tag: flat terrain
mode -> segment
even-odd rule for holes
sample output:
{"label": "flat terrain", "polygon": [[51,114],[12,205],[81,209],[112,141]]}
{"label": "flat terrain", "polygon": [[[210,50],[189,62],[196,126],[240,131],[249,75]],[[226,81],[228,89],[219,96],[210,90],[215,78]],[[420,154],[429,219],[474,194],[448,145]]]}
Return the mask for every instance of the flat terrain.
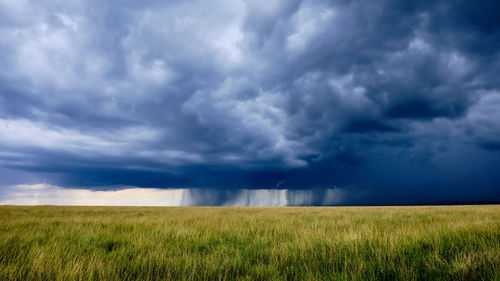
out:
{"label": "flat terrain", "polygon": [[60,207],[46,206],[28,207],[0,206],[0,280],[249,280],[500,280],[500,205],[483,206],[381,207],[309,207],[275,208],[173,207]]}

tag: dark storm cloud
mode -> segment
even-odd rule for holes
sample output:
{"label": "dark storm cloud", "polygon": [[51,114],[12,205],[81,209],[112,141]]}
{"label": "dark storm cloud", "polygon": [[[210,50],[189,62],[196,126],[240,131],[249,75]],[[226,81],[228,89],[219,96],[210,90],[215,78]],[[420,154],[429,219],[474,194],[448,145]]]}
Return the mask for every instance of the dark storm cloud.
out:
{"label": "dark storm cloud", "polygon": [[[500,177],[493,169],[500,164],[500,80],[500,21],[496,15],[500,10],[496,1],[325,1],[215,1],[148,1],[36,2],[0,1],[0,7],[0,136],[0,165],[8,171],[21,171],[42,177],[54,184],[92,188],[121,185],[168,187],[198,187],[191,198],[207,198],[206,204],[224,204],[242,192],[234,189],[263,188],[314,189],[320,199],[323,191],[336,186],[348,188],[351,197],[359,190],[371,195],[357,201],[343,201],[358,204],[430,202],[499,200]],[[203,188],[220,189],[212,201]],[[312,198],[311,204],[323,204]]]}

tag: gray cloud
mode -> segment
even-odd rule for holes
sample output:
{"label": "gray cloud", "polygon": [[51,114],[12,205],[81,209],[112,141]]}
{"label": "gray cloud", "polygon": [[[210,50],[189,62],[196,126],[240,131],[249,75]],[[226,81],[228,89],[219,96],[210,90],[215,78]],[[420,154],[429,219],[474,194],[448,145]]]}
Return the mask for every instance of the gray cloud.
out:
{"label": "gray cloud", "polygon": [[[214,188],[285,188],[298,189],[344,187],[354,190],[370,190],[372,197],[364,199],[366,203],[430,202],[488,198],[498,201],[499,176],[493,170],[500,162],[500,117],[497,112],[500,90],[497,74],[500,69],[500,7],[492,1],[385,1],[374,3],[366,1],[213,1],[148,1],[34,2],[0,1],[0,126],[0,165],[7,171],[29,173],[58,185],[88,187],[114,185]],[[384,198],[373,196],[378,192],[394,195]]]}

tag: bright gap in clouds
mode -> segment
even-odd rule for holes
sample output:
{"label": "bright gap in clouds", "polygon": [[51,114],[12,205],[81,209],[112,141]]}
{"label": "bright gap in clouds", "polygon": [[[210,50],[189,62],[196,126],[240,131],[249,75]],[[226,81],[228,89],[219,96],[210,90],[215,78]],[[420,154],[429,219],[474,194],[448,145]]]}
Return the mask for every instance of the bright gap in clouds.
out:
{"label": "bright gap in clouds", "polygon": [[25,184],[12,186],[0,197],[0,204],[25,205],[97,205],[118,206],[122,205],[127,206],[180,206],[182,199],[183,189],[171,189],[165,190],[150,188],[129,188],[117,190],[96,191],[85,189],[69,189],[47,184],[36,184],[30,185]]}

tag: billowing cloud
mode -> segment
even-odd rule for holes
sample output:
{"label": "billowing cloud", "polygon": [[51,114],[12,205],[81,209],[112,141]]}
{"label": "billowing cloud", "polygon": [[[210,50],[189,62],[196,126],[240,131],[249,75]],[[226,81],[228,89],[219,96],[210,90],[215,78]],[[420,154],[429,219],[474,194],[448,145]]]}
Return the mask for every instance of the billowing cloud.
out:
{"label": "billowing cloud", "polygon": [[[328,189],[338,186],[365,194],[356,204],[499,201],[500,176],[494,169],[500,165],[500,81],[497,76],[500,71],[500,5],[492,1],[380,1],[373,3],[363,0],[341,1],[306,0],[298,1],[106,1],[0,1],[0,171],[5,171],[0,186],[46,182],[57,186],[101,190],[109,186],[125,186],[171,188],[198,188],[190,192],[196,198],[210,188],[232,196],[217,203],[238,202],[245,198],[281,198],[277,189],[305,190]],[[257,195],[243,195],[241,189],[262,189]]]}

